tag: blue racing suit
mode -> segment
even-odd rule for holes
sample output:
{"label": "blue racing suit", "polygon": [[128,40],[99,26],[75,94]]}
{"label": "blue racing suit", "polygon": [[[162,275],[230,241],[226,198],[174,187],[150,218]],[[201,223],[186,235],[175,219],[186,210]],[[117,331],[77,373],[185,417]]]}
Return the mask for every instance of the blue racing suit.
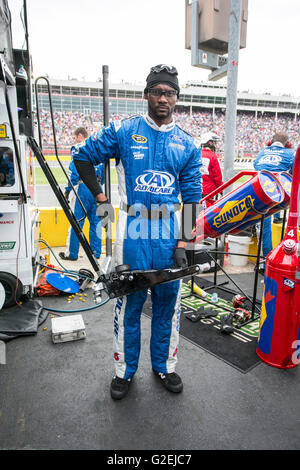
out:
{"label": "blue racing suit", "polygon": [[[284,147],[280,142],[274,142],[272,145],[265,148],[260,152],[254,162],[254,167],[256,171],[267,170],[273,173],[286,171],[292,174],[295,155],[295,153],[292,149]],[[267,217],[264,221],[262,245],[263,255],[265,258],[273,248],[272,239],[272,228],[271,230],[272,217]],[[276,219],[276,214],[274,216]]]}
{"label": "blue racing suit", "polygon": [[[89,221],[89,242],[91,247],[95,254],[95,258],[100,258],[102,247],[102,231],[101,222],[99,218],[96,214],[97,205],[95,199],[90,191],[82,181],[78,173],[73,160],[72,160],[68,168],[69,177],[85,209],[87,217]],[[82,230],[85,220],[85,215],[80,203],[72,190],[72,186],[68,183],[65,188],[65,193],[71,193],[70,198],[70,206],[77,220],[83,219],[79,223]],[[72,227],[70,225],[68,232],[66,246],[65,255],[73,259],[77,259],[78,257],[79,247],[80,243]],[[104,183],[104,165],[100,163],[95,170],[100,183]],[[75,150],[73,146],[71,151],[72,157]]]}
{"label": "blue racing suit", "polygon": [[[177,126],[174,122],[158,127],[150,117],[146,115],[113,122],[98,133],[77,146],[78,150],[73,159],[90,162],[95,165],[115,157],[119,183],[120,206],[117,224],[114,251],[114,265],[129,264],[132,270],[164,269],[173,266],[174,251],[177,243],[180,220],[178,206],[180,192],[183,203],[198,203],[201,198],[201,150],[192,137]],[[179,337],[180,297],[180,280],[169,283],[157,285],[151,289],[152,313],[150,349],[152,366],[157,372],[168,373],[174,372],[177,359],[177,349]],[[114,309],[114,357],[117,376],[126,379],[131,378],[137,370],[140,350],[140,319],[144,303],[147,297],[147,289],[117,299]],[[151,218],[159,208],[163,209],[160,216]]]}
{"label": "blue racing suit", "polygon": [[295,153],[291,148],[286,148],[279,142],[275,142],[271,145],[261,150],[254,162],[254,168],[258,171],[263,170],[267,170],[273,172],[278,172],[287,171],[292,173],[295,155]]}

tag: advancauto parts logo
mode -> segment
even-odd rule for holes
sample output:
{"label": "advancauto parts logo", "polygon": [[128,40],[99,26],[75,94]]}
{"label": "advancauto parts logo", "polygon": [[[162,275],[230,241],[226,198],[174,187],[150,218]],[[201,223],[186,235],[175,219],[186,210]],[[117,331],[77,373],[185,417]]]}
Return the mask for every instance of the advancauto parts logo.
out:
{"label": "advancauto parts logo", "polygon": [[174,176],[166,172],[157,171],[153,170],[146,170],[143,174],[137,177],[135,191],[155,193],[156,194],[163,194],[167,195],[171,194],[174,190],[173,184],[175,179]]}
{"label": "advancauto parts logo", "polygon": [[147,142],[147,138],[143,136],[135,134],[131,136],[133,137],[132,138],[135,142],[140,143],[145,143]]}
{"label": "advancauto parts logo", "polygon": [[279,155],[267,154],[261,158],[259,162],[260,163],[268,164],[272,164],[277,166],[281,163],[282,159],[283,158]]}

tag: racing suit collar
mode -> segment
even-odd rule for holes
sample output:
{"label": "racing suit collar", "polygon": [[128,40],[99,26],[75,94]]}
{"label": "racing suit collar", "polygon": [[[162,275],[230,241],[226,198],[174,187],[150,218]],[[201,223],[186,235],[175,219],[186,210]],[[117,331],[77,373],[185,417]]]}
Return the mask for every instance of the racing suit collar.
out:
{"label": "racing suit collar", "polygon": [[175,124],[174,118],[169,124],[164,124],[160,126],[157,125],[147,113],[143,117],[148,125],[154,129],[161,132],[168,132],[174,128]]}
{"label": "racing suit collar", "polygon": [[284,146],[281,142],[277,141],[275,142],[274,143],[273,141],[272,146],[276,146],[284,148]]}

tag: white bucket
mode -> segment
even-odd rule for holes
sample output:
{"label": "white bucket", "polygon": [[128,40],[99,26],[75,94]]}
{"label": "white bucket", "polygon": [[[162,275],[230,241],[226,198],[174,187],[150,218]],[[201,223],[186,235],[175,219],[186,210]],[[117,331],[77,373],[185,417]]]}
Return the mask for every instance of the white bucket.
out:
{"label": "white bucket", "polygon": [[[228,235],[228,242],[229,264],[236,266],[243,266],[247,265],[248,261],[247,256],[240,256],[237,254],[248,255],[249,251],[249,245],[253,243],[251,237],[248,236]],[[230,253],[237,253],[231,255]]]}

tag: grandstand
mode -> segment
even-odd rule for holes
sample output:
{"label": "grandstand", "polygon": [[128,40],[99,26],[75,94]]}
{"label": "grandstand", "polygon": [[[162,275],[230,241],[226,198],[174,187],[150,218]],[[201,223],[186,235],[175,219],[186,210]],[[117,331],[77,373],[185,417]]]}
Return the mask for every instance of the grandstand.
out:
{"label": "grandstand", "polygon": [[[294,147],[298,141],[299,131],[300,99],[288,95],[274,96],[267,94],[258,94],[248,91],[238,92],[237,107],[236,158],[241,159],[254,157],[276,130],[284,130],[289,136]],[[72,142],[72,134],[75,127],[82,125],[86,126],[91,131],[97,130],[103,126],[103,95],[102,82],[84,82],[73,79],[69,80],[63,80],[49,79],[51,85],[54,116],[59,149],[63,152],[68,150]],[[189,82],[181,86],[181,92],[175,115],[176,122],[189,133],[196,137],[210,130],[214,130],[221,138],[219,151],[221,156],[224,148],[226,97],[227,90],[226,85],[213,82]],[[109,95],[109,105],[111,118],[121,118],[136,114],[144,114],[147,109],[147,103],[143,98],[144,84],[120,83],[122,84],[110,84]],[[38,87],[38,95],[43,138],[43,148],[48,149],[53,148],[53,140],[50,120],[49,103],[47,92],[47,86],[40,81]]]}

